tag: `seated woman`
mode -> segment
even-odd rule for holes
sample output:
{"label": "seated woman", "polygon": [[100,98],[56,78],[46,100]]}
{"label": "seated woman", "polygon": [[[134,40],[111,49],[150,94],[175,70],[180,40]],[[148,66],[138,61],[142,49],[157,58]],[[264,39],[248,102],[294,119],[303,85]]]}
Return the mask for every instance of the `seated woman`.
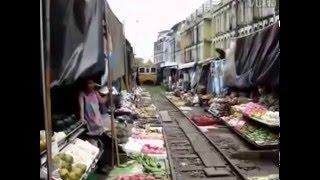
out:
{"label": "seated woman", "polygon": [[279,103],[278,99],[271,91],[266,88],[268,87],[262,86],[258,86],[258,93],[255,97],[254,99],[260,104],[261,104],[267,107],[269,110],[274,111],[279,111]]}

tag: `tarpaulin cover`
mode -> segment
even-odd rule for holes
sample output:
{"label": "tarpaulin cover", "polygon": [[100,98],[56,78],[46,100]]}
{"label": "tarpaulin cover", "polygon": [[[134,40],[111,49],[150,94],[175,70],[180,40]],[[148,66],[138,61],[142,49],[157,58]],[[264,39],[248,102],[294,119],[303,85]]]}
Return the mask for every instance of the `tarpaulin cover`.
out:
{"label": "tarpaulin cover", "polygon": [[[112,80],[116,80],[121,77],[125,74],[125,46],[126,40],[123,33],[123,26],[121,22],[120,22],[112,11],[108,3],[105,1],[106,6],[105,7],[106,22],[107,30],[110,35],[108,40],[111,40],[111,45],[109,54],[110,54],[111,66]],[[104,83],[106,82],[101,82]]]}
{"label": "tarpaulin cover", "polygon": [[250,35],[236,39],[234,47],[229,50],[235,52],[228,57],[228,65],[226,65],[225,73],[226,75],[224,79],[227,85],[241,89],[253,87],[259,85],[263,85],[275,87],[279,85],[280,57],[279,37],[280,33],[280,29],[278,26],[278,22],[262,30]]}
{"label": "tarpaulin cover", "polygon": [[191,88],[195,88],[198,83],[199,83],[202,73],[203,66],[202,65],[198,65],[197,67],[196,65],[195,76],[194,74],[194,79],[191,79]]}
{"label": "tarpaulin cover", "polygon": [[63,83],[69,84],[81,77],[89,76],[98,72],[103,72],[105,68],[104,57],[103,42],[102,21],[104,13],[104,9],[105,5],[104,1],[98,0],[84,1],[86,0],[71,0],[67,1],[63,0],[51,1],[51,62],[50,66],[51,76],[51,86],[56,85],[60,85]]}
{"label": "tarpaulin cover", "polygon": [[224,77],[224,73],[223,71],[226,60],[218,60],[211,62],[210,71],[211,78],[210,79],[211,81],[210,86],[211,84],[211,88],[210,92],[215,92],[213,93],[218,94],[222,93],[222,91],[224,87],[224,83],[223,79]]}

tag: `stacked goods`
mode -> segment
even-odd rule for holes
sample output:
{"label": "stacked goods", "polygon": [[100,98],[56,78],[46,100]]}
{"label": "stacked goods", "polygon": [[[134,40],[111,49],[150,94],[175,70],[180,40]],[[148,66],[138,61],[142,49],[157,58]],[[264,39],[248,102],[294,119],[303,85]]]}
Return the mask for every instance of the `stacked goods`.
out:
{"label": "stacked goods", "polygon": [[214,116],[219,117],[225,116],[229,115],[229,107],[230,107],[227,100],[222,98],[215,98],[215,99],[210,106],[209,110]]}
{"label": "stacked goods", "polygon": [[65,153],[58,153],[53,159],[55,165],[59,168],[58,171],[59,175],[62,180],[77,180],[81,179],[82,175],[86,172],[87,168],[88,167],[84,164],[80,163],[74,163],[74,159],[73,156],[70,155]]}
{"label": "stacked goods", "polygon": [[216,124],[220,122],[219,120],[213,117],[204,115],[200,115],[202,116],[192,116],[191,119],[197,126],[207,126]]}

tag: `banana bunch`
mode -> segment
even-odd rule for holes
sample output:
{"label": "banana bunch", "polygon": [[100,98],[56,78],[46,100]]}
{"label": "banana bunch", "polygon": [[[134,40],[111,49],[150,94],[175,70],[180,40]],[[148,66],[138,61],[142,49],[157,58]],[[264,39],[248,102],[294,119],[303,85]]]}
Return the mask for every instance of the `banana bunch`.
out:
{"label": "banana bunch", "polygon": [[160,178],[166,175],[165,167],[163,167],[163,166],[159,161],[154,158],[147,156],[138,155],[138,156],[133,157],[136,161],[142,164],[145,170],[145,174],[146,173],[153,176],[157,178]]}
{"label": "banana bunch", "polygon": [[153,177],[159,178],[163,177],[166,173],[164,167],[154,158],[152,158],[148,156],[144,156],[144,160],[145,159],[143,163],[142,163],[145,169],[145,172],[149,174],[155,176]]}

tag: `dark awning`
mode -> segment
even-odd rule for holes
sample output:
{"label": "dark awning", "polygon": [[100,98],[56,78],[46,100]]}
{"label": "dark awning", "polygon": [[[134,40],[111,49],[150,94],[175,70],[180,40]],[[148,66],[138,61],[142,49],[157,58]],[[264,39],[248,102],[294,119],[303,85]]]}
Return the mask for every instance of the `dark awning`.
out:
{"label": "dark awning", "polygon": [[103,72],[105,68],[103,42],[102,21],[104,13],[104,9],[105,5],[104,1],[98,0],[84,1],[86,0],[71,0],[67,1],[63,0],[56,0],[51,2],[51,62],[50,66],[51,70],[51,86],[60,85],[63,83],[72,83],[80,77],[88,76],[98,72]]}
{"label": "dark awning", "polygon": [[236,46],[234,55],[236,72],[236,77],[233,77],[234,81],[232,84],[233,86],[241,89],[253,87],[259,85],[264,85],[273,87],[277,87],[279,84],[280,58],[280,48],[279,43],[280,29],[277,22],[276,23],[262,30],[250,35],[236,39]]}

